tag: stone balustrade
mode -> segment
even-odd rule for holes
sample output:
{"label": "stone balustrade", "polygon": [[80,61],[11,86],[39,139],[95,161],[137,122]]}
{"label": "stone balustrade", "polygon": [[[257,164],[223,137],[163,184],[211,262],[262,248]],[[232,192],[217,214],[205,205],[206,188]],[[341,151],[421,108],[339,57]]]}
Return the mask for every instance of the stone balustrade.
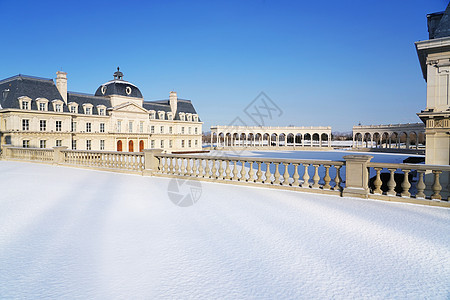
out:
{"label": "stone balustrade", "polygon": [[266,187],[337,195],[347,197],[356,197],[450,207],[449,198],[449,186],[442,186],[440,177],[450,173],[450,166],[441,166],[418,164],[396,164],[371,162],[372,156],[366,155],[345,155],[342,161],[264,158],[252,157],[212,156],[195,154],[166,154],[160,149],[147,149],[139,153],[100,151],[68,150],[67,147],[56,147],[49,149],[24,148],[4,146],[1,159],[38,162],[97,169],[117,172],[218,182],[232,184]]}

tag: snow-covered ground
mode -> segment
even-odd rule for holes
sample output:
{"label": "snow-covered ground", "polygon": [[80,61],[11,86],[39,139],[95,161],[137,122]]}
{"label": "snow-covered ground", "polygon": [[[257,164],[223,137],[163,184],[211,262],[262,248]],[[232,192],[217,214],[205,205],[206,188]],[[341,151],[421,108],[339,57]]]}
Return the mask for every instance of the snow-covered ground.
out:
{"label": "snow-covered ground", "polygon": [[[26,163],[0,161],[0,298],[103,298],[152,299],[167,298],[290,299],[333,298],[447,299],[450,294],[450,213],[449,209],[258,188],[201,182],[201,197],[193,206],[180,207],[173,204],[168,196],[169,179],[138,176]],[[185,183],[179,193],[190,193]]]}

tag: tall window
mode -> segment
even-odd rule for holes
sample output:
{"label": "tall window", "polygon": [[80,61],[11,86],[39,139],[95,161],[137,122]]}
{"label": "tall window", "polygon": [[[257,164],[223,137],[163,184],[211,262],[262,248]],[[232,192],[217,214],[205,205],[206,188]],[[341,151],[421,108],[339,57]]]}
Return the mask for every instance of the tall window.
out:
{"label": "tall window", "polygon": [[188,143],[188,147],[191,147],[191,140],[189,140]]}
{"label": "tall window", "polygon": [[56,121],[56,131],[61,131],[62,129],[62,121]]}
{"label": "tall window", "polygon": [[22,104],[22,109],[29,109],[29,102],[27,101],[23,101]]}
{"label": "tall window", "polygon": [[55,111],[57,112],[61,112],[61,104],[56,104],[55,107]]}
{"label": "tall window", "polygon": [[105,140],[100,140],[100,150],[104,150],[105,148]]}
{"label": "tall window", "polygon": [[160,142],[161,145],[161,148],[164,148],[164,140],[161,140],[161,144]]}
{"label": "tall window", "polygon": [[85,114],[91,115],[92,114],[92,110],[91,107],[86,107],[85,112],[87,113]]}
{"label": "tall window", "polygon": [[99,111],[99,115],[105,115],[105,111],[102,107]]}
{"label": "tall window", "polygon": [[56,140],[55,146],[60,147],[58,146],[62,146],[62,140]]}
{"label": "tall window", "polygon": [[76,140],[72,140],[72,149],[75,150],[76,150],[77,146],[77,141]]}
{"label": "tall window", "polygon": [[181,142],[181,147],[184,148],[185,146],[185,142],[183,139]]}
{"label": "tall window", "polygon": [[134,132],[133,131],[133,122],[131,121],[129,121],[129,125],[128,128],[130,133]]}
{"label": "tall window", "polygon": [[139,132],[142,133],[143,133],[144,123],[145,122],[140,122]]}
{"label": "tall window", "polygon": [[195,127],[195,134],[198,134],[198,129],[199,128]]}
{"label": "tall window", "polygon": [[45,103],[40,102],[39,105],[39,110],[41,111],[45,111],[45,107],[46,107]]}
{"label": "tall window", "polygon": [[100,123],[100,131],[101,133],[105,132],[105,124],[104,123]]}
{"label": "tall window", "polygon": [[86,140],[86,150],[91,150],[91,140]]}
{"label": "tall window", "polygon": [[117,132],[121,132],[121,121],[117,121]]}
{"label": "tall window", "polygon": [[88,122],[86,124],[86,132],[91,132],[91,124],[92,123]]}
{"label": "tall window", "polygon": [[198,140],[195,140],[195,146],[198,146]]}
{"label": "tall window", "polygon": [[28,131],[29,129],[29,120],[27,119],[23,119],[22,122],[22,130],[24,131]]}
{"label": "tall window", "polygon": [[40,140],[40,148],[46,148],[46,140]]}
{"label": "tall window", "polygon": [[71,123],[71,131],[74,132],[76,131],[76,127],[77,123],[73,121]]}
{"label": "tall window", "polygon": [[31,141],[27,140],[23,140],[22,144],[23,148],[29,148],[29,142]]}
{"label": "tall window", "polygon": [[169,148],[172,148],[173,141],[171,140],[169,140]]}
{"label": "tall window", "polygon": [[154,133],[155,131],[155,126],[152,125],[151,128],[151,133]]}
{"label": "tall window", "polygon": [[155,148],[155,140],[151,140],[151,148]]}
{"label": "tall window", "polygon": [[172,134],[172,126],[170,126],[169,129],[169,134]]}
{"label": "tall window", "polygon": [[188,133],[191,134],[191,127],[188,127]]}
{"label": "tall window", "polygon": [[181,133],[184,134],[185,130],[185,128],[183,127],[181,127]]}
{"label": "tall window", "polygon": [[160,133],[164,133],[164,126],[161,126],[160,129]]}
{"label": "tall window", "polygon": [[46,131],[46,120],[40,120],[40,131]]}

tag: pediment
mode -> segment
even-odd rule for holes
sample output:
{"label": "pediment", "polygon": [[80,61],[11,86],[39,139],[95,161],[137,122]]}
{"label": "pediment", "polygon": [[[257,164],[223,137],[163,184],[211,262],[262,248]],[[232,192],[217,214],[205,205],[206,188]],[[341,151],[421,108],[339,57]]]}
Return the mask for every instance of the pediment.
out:
{"label": "pediment", "polygon": [[138,106],[138,105],[131,102],[129,102],[127,103],[121,104],[114,107],[111,109],[115,112],[129,112],[144,113],[148,113],[148,111],[142,107]]}

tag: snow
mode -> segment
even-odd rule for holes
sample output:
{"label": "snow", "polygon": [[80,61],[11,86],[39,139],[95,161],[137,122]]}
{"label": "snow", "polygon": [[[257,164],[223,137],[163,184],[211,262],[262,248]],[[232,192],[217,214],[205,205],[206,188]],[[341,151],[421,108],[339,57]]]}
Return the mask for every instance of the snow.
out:
{"label": "snow", "polygon": [[313,194],[202,182],[200,198],[193,206],[177,207],[168,198],[168,186],[172,179],[147,177],[37,164],[0,161],[0,298],[76,298],[80,299],[131,298],[215,298],[236,299],[385,298],[398,299],[423,298],[444,299],[450,296],[450,209]]}

